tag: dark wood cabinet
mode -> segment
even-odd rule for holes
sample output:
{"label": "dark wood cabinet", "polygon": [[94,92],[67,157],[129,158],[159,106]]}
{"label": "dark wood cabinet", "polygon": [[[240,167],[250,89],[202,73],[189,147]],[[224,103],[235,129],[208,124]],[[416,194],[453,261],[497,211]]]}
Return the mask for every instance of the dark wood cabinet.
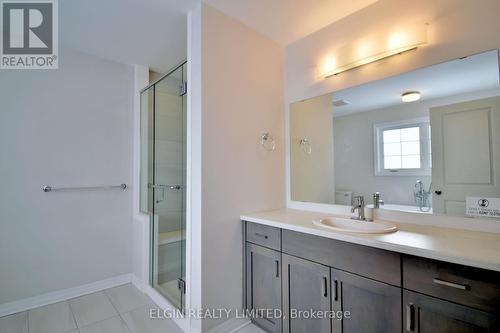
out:
{"label": "dark wood cabinet", "polygon": [[403,294],[403,304],[405,309],[404,322],[404,332],[433,333],[488,333],[499,332],[499,328],[494,315],[489,313],[436,298],[405,290]]}
{"label": "dark wood cabinet", "polygon": [[[284,254],[283,255],[283,312],[284,316],[283,323],[283,333],[331,333],[331,322],[328,316],[331,308],[330,302],[331,298],[330,287],[330,268],[326,266]],[[312,318],[313,314],[317,312],[327,314],[326,318]]]}
{"label": "dark wood cabinet", "polygon": [[[401,303],[402,295],[401,288],[392,286],[384,283],[335,269],[331,269],[331,276],[332,302],[332,308],[337,317],[333,319],[333,333],[394,333],[401,332],[402,326],[402,318]],[[339,317],[340,312],[345,318]]]}
{"label": "dark wood cabinet", "polygon": [[[251,320],[269,333],[394,333],[398,332],[433,333],[500,333],[498,321],[500,317],[500,272],[496,272],[382,250],[307,234],[248,222],[245,229],[246,263],[246,308],[256,314]],[[258,312],[258,310],[278,310],[278,312]],[[317,314],[327,314],[320,318]]]}
{"label": "dark wood cabinet", "polygon": [[498,312],[500,309],[500,273],[496,272],[433,260],[411,256],[403,256],[403,288],[450,301],[488,312]]}
{"label": "dark wood cabinet", "polygon": [[282,252],[298,257],[320,263],[330,267],[336,268],[396,286],[401,286],[401,258],[399,253],[389,251],[332,239],[324,237],[287,230],[282,230]]}
{"label": "dark wood cabinet", "polygon": [[246,241],[269,248],[279,251],[281,251],[281,229],[273,227],[252,223],[246,223]]}
{"label": "dark wood cabinet", "polygon": [[[281,254],[280,252],[249,243],[247,243],[246,248],[246,309],[253,312],[253,316],[252,321],[267,331],[274,333],[281,333],[282,321],[280,314],[281,306]],[[277,312],[268,310],[279,310]]]}

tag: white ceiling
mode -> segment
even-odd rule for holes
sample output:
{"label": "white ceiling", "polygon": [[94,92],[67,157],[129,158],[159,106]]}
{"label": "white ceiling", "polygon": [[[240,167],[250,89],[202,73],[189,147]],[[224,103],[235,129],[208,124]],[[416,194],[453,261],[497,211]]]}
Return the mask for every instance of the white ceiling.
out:
{"label": "white ceiling", "polygon": [[103,58],[128,64],[138,64],[147,66],[158,73],[164,73],[186,58],[187,22],[187,12],[201,0],[65,0],[59,2],[59,29],[61,45],[65,47],[70,47]]}
{"label": "white ceiling", "polygon": [[[103,58],[123,63],[144,65],[156,72],[164,74],[187,57],[187,13],[202,0],[59,0],[59,30],[61,47],[70,47]],[[204,1],[281,44],[286,45],[373,3],[379,0],[219,0]]]}
{"label": "white ceiling", "polygon": [[324,27],[372,4],[379,0],[204,0],[204,2],[214,7],[224,13],[237,19],[257,31],[269,37],[284,46],[304,37]]}
{"label": "white ceiling", "polygon": [[497,88],[500,86],[498,55],[497,51],[490,51],[484,53],[420,69],[397,76],[346,89],[338,92],[333,92],[332,101],[343,100],[349,101],[349,105],[338,107],[333,107],[334,116],[340,116],[383,108],[401,104],[401,94],[408,91],[419,91],[422,95],[421,101],[471,92]]}

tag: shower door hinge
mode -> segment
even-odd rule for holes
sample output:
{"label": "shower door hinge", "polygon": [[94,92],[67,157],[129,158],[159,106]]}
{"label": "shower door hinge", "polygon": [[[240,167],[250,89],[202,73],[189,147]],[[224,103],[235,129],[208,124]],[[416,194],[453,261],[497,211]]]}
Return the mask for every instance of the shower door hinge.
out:
{"label": "shower door hinge", "polygon": [[187,92],[187,82],[183,82],[180,86],[179,84],[179,96],[182,96],[186,94]]}
{"label": "shower door hinge", "polygon": [[186,292],[186,288],[185,281],[179,278],[177,281],[177,285],[179,290],[180,290],[182,294],[185,294]]}

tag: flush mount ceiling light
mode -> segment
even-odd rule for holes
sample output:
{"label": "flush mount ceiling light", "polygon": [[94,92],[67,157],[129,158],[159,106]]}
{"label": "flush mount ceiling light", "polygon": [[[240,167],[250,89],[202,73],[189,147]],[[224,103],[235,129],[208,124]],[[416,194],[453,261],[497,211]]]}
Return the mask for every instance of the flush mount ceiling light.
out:
{"label": "flush mount ceiling light", "polygon": [[406,92],[401,95],[402,102],[413,102],[421,99],[421,93],[417,91],[412,91],[410,92]]}
{"label": "flush mount ceiling light", "polygon": [[427,43],[427,26],[421,24],[398,28],[399,29],[382,32],[367,36],[349,43],[333,52],[333,54],[325,58],[321,66],[322,75],[326,78],[388,57],[415,49]]}

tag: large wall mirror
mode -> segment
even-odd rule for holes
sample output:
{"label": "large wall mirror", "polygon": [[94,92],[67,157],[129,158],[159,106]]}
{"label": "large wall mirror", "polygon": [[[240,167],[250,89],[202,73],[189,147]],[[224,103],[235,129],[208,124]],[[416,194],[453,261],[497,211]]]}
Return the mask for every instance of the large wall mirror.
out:
{"label": "large wall mirror", "polygon": [[456,216],[473,216],[500,217],[495,209],[500,205],[500,92],[498,51],[494,50],[454,60],[403,74],[294,103],[290,107],[290,154],[291,200],[295,201],[342,205],[351,205],[353,196],[363,195],[369,208],[374,192],[379,192],[384,205],[379,208],[425,214],[444,214]]}

